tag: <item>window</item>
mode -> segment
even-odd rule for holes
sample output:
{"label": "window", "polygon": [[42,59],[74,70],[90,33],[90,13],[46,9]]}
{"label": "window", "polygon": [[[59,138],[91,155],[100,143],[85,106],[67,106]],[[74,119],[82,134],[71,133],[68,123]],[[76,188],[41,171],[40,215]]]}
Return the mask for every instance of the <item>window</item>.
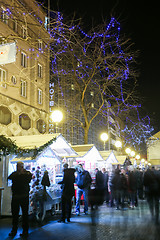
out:
{"label": "window", "polygon": [[38,103],[41,104],[42,104],[42,90],[40,89],[38,89]]}
{"label": "window", "polygon": [[1,86],[5,88],[6,88],[6,71],[0,68],[0,76]]}
{"label": "window", "polygon": [[17,82],[16,77],[14,76],[11,77],[11,82],[15,85]]}
{"label": "window", "polygon": [[28,115],[26,114],[21,114],[19,117],[19,124],[23,129],[28,130],[30,127],[31,129],[31,121]]}
{"label": "window", "polygon": [[4,10],[2,12],[2,23],[3,21],[6,25],[8,22],[8,18],[9,18],[7,14],[7,12],[8,11]]}
{"label": "window", "polygon": [[5,125],[9,125],[7,124],[11,123],[11,113],[7,107],[1,106],[0,107],[0,123]]}
{"label": "window", "polygon": [[27,37],[27,27],[23,26],[22,27],[22,35],[23,39],[26,39]]}
{"label": "window", "polygon": [[42,65],[40,64],[38,64],[38,77],[42,78]]}
{"label": "window", "polygon": [[21,52],[21,66],[26,67],[27,67],[27,55],[23,52]]}
{"label": "window", "polygon": [[26,97],[27,83],[26,81],[22,80],[21,81],[21,85],[20,89],[21,93],[20,92],[21,96]]}
{"label": "window", "polygon": [[4,37],[0,36],[0,44],[4,44],[8,42],[7,41]]}
{"label": "window", "polygon": [[42,50],[42,40],[38,40],[38,49],[41,50]]}
{"label": "window", "polygon": [[37,128],[40,133],[45,133],[46,131],[46,123],[41,119],[40,118],[37,122]]}

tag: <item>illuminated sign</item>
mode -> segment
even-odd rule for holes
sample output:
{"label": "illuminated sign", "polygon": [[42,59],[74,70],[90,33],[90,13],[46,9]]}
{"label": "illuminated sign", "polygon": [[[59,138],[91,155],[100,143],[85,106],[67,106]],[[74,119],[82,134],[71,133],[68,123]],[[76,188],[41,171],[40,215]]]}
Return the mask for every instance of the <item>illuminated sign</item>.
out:
{"label": "illuminated sign", "polygon": [[0,64],[6,64],[11,63],[16,61],[16,44],[14,43],[9,43],[1,45],[0,46]]}
{"label": "illuminated sign", "polygon": [[[50,83],[49,86],[49,114],[50,116],[53,111],[54,103],[54,83]],[[49,118],[49,134],[53,134],[54,132],[54,126],[53,122],[51,118]]]}

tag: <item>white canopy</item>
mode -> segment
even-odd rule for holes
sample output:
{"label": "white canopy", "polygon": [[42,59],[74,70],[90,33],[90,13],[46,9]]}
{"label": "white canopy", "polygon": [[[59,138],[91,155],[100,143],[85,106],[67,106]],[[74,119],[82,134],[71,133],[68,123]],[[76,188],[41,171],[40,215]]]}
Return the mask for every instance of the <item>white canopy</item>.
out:
{"label": "white canopy", "polygon": [[94,168],[99,167],[104,160],[101,155],[97,148],[96,148],[94,144],[86,144],[84,145],[74,145],[72,146],[74,150],[76,150],[79,156],[80,157],[76,157],[76,160],[79,162],[84,162],[85,164],[85,169],[96,169]]}
{"label": "white canopy", "polygon": [[[38,148],[43,146],[53,139],[55,138],[55,139],[52,143],[47,146],[47,150],[45,149],[44,148],[43,155],[46,154],[45,157],[49,157],[46,155],[50,154],[53,155],[53,151],[58,157],[72,156],[76,156],[78,154],[72,148],[70,145],[61,134],[57,133],[59,134],[50,134],[36,135],[18,136],[14,137],[10,137],[11,140],[15,142],[18,147],[26,149],[33,149]],[[50,148],[50,150],[48,153],[48,148]]]}
{"label": "white canopy", "polygon": [[119,164],[119,163],[116,157],[112,151],[106,160],[106,168],[112,168],[112,164],[113,165]]}

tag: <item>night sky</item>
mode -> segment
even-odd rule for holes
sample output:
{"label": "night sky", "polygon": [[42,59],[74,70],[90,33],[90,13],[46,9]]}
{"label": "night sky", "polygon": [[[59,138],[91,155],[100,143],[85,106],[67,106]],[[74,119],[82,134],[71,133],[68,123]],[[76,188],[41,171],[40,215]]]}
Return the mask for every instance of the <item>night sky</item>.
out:
{"label": "night sky", "polygon": [[136,66],[140,74],[138,79],[139,83],[139,90],[142,97],[142,105],[146,112],[151,118],[151,125],[155,128],[155,132],[160,130],[160,106],[159,108],[160,100],[159,96],[160,88],[160,79],[159,74],[160,64],[159,57],[160,53],[159,28],[159,5],[158,1],[152,0],[153,1],[135,0],[97,0],[99,1],[83,0],[78,1],[76,0],[50,0],[51,4],[51,8],[54,10],[58,10],[63,13],[64,16],[70,16],[70,19],[75,11],[77,18],[81,17],[84,24],[84,28],[89,29],[92,24],[95,25],[102,23],[104,19],[110,21],[110,16],[114,16],[120,22],[121,26],[121,31],[135,43],[135,50],[139,50],[140,53],[138,59],[139,64]]}

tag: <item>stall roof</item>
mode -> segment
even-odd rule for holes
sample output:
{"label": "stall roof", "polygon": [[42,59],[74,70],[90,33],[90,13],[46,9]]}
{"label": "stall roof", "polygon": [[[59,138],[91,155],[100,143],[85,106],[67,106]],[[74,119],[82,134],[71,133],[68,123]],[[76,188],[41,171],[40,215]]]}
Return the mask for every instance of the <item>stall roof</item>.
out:
{"label": "stall roof", "polygon": [[57,155],[62,157],[64,156],[68,156],[72,155],[73,156],[77,155],[77,154],[74,149],[73,150],[71,146],[60,133],[56,133],[54,134],[48,134],[34,135],[20,136],[12,137],[8,137],[13,141],[15,141],[16,145],[19,147],[26,149],[31,149],[38,148],[42,146],[50,141],[55,138],[55,142],[54,140],[49,146]]}
{"label": "stall roof", "polygon": [[103,159],[97,148],[94,146],[93,145],[91,149],[90,147],[90,150],[81,158],[83,159],[93,161],[103,161]]}
{"label": "stall roof", "polygon": [[160,138],[160,131],[158,132],[149,138],[149,140],[159,140]]}
{"label": "stall roof", "polygon": [[16,145],[19,147],[27,149],[32,149],[37,148],[42,146],[54,138],[56,138],[61,134],[57,133],[59,134],[51,134],[35,135],[18,136],[12,137],[8,137],[13,141],[15,141]]}
{"label": "stall roof", "polygon": [[32,162],[35,161],[35,159],[33,160],[33,158],[31,157],[22,157],[18,158],[16,157],[14,158],[9,162],[14,163],[21,161],[24,162],[31,162],[32,160]]}
{"label": "stall roof", "polygon": [[105,150],[107,151],[103,150],[105,151],[100,151],[100,153],[104,160],[106,160],[113,151],[114,154],[114,151],[110,150]]}
{"label": "stall roof", "polygon": [[93,144],[86,144],[82,145],[72,145],[71,147],[77,152],[79,156],[83,156],[95,145]]}
{"label": "stall roof", "polygon": [[106,160],[106,164],[118,164],[118,161],[116,157],[113,152],[114,151],[112,151]]}
{"label": "stall roof", "polygon": [[116,155],[116,158],[120,164],[123,164],[124,163],[127,156],[128,155]]}

